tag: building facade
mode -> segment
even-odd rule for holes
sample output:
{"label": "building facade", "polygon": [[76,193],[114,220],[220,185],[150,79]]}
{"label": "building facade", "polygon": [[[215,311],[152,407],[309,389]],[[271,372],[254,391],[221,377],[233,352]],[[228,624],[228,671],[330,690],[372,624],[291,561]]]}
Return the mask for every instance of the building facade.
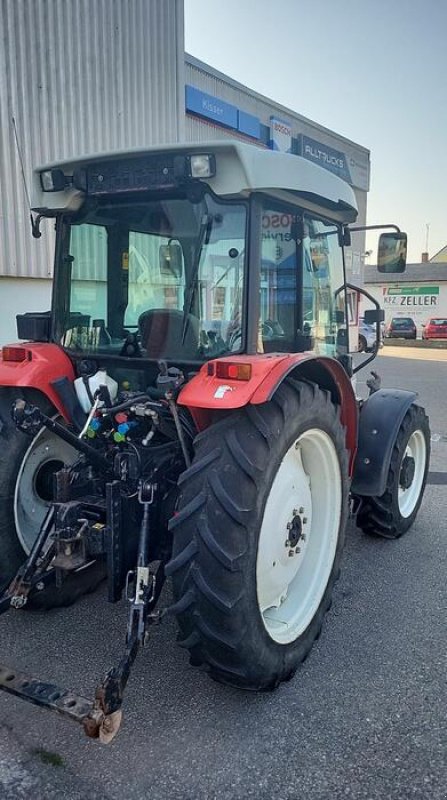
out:
{"label": "building facade", "polygon": [[[430,317],[447,317],[447,262],[434,262],[430,261],[417,264],[408,264],[404,273],[389,275],[379,273],[375,267],[369,266],[365,268],[364,287],[380,304],[385,314],[385,324],[389,323],[392,318],[409,317],[416,323],[417,337],[421,339],[423,327]],[[366,303],[363,307],[367,308],[371,305]]]}
{"label": "building facade", "polygon": [[[15,339],[15,315],[27,311],[44,311],[50,307],[54,240],[51,221],[43,221],[41,239],[32,239],[29,217],[29,194],[33,167],[81,154],[183,141],[208,141],[230,137],[303,156],[345,179],[354,188],[359,208],[359,224],[365,224],[369,175],[369,150],[256,93],[184,52],[184,0],[92,0],[35,0],[29,3],[0,0],[0,124],[2,132],[0,151],[0,344]],[[346,260],[350,279],[360,282],[365,234],[356,234]]]}

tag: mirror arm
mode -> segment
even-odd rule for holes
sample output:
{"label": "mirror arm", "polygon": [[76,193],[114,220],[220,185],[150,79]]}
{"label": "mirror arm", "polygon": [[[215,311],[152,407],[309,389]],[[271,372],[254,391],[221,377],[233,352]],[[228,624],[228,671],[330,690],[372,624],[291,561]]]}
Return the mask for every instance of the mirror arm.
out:
{"label": "mirror arm", "polygon": [[[354,374],[367,365],[376,357],[379,348],[380,340],[380,320],[376,320],[376,342],[374,350],[370,356],[352,370],[353,374]],[[379,312],[381,309],[380,305],[377,301],[370,293],[363,289],[347,282],[344,287],[355,291],[365,296],[376,308]]]}
{"label": "mirror arm", "polygon": [[368,225],[364,226],[346,227],[350,232],[367,231],[371,230],[392,229],[398,233],[402,233],[400,229],[397,225],[390,224],[382,225],[378,225]]}

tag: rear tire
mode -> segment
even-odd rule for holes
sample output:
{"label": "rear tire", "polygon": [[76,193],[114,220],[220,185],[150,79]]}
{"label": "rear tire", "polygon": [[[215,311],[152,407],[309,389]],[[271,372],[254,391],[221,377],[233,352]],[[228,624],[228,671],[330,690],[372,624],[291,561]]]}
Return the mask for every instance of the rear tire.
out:
{"label": "rear tire", "polygon": [[[53,434],[45,429],[32,439],[17,429],[11,417],[11,410],[15,399],[23,398],[35,404],[47,415],[54,415],[55,409],[41,393],[18,388],[0,387],[0,592],[6,588],[29,553],[51,500],[51,470],[64,461],[72,449]],[[25,608],[32,607],[43,609],[68,605],[75,601],[82,594],[92,591],[105,576],[104,562],[98,561],[90,567],[77,573],[70,574],[59,589],[53,586],[33,594]]]}
{"label": "rear tire", "polygon": [[181,477],[178,509],[169,526],[173,533],[173,556],[165,571],[172,576],[175,602],[172,610],[178,617],[180,645],[190,651],[192,664],[205,664],[214,679],[237,687],[254,690],[271,689],[291,677],[318,637],[338,574],[347,516],[348,472],[344,430],[330,395],[313,384],[286,380],[268,404],[244,407],[197,436],[193,464]]}
{"label": "rear tire", "polygon": [[412,404],[406,414],[400,427],[392,453],[385,492],[378,498],[363,498],[363,503],[357,517],[357,524],[365,533],[372,534],[391,539],[397,539],[410,529],[418,512],[424,493],[429,465],[430,451],[430,431],[428,418],[423,408]]}

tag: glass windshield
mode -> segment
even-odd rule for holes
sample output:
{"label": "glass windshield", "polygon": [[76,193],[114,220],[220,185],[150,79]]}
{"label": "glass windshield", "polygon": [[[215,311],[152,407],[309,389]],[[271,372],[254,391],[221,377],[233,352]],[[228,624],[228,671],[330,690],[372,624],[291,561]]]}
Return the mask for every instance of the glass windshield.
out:
{"label": "glass windshield", "polygon": [[[202,360],[230,352],[237,352],[242,346],[241,320],[246,242],[246,206],[240,203],[221,203],[207,193],[199,203],[193,203],[186,199],[172,199],[124,204],[101,204],[69,226],[63,269],[66,295],[59,305],[58,336],[66,348],[80,352],[100,351],[125,355],[130,341],[136,346],[136,354],[155,359]],[[70,273],[70,281],[66,281],[66,268]]]}

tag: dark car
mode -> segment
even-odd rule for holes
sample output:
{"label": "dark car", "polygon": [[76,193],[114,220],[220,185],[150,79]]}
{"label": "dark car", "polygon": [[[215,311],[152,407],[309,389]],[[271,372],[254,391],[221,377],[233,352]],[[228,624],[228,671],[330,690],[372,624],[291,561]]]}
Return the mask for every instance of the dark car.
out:
{"label": "dark car", "polygon": [[423,326],[422,339],[447,339],[447,318],[430,318],[427,323]]}
{"label": "dark car", "polygon": [[397,317],[392,319],[386,328],[385,335],[388,338],[395,338],[416,339],[417,331],[416,325],[413,319],[408,317]]}

